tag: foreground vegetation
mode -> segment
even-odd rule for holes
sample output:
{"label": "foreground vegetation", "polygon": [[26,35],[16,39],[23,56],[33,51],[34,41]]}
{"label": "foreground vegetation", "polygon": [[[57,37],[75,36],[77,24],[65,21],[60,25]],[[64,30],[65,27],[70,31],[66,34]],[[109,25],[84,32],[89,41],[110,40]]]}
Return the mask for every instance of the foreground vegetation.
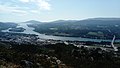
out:
{"label": "foreground vegetation", "polygon": [[5,68],[3,67],[10,68],[8,67],[15,68],[62,68],[60,67],[67,68],[119,68],[120,66],[120,58],[115,56],[114,52],[108,52],[104,51],[99,48],[95,49],[90,49],[83,47],[79,48],[72,45],[66,45],[62,43],[41,46],[33,45],[24,45],[26,44],[19,45],[11,43],[0,43],[0,68]]}

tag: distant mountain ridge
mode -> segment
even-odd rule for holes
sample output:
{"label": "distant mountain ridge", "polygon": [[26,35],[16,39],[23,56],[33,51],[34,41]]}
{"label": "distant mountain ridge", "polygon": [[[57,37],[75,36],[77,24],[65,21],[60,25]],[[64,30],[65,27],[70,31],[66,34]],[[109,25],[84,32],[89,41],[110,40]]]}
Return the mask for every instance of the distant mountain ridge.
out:
{"label": "distant mountain ridge", "polygon": [[77,20],[58,20],[50,22],[43,22],[34,20],[30,20],[23,23],[27,23],[35,24],[48,23],[62,23],[69,22],[71,23],[74,22],[72,23],[77,22],[81,22],[85,21],[83,22],[87,21],[85,22],[92,21],[97,21],[95,20],[104,21],[119,21],[120,19],[120,18],[87,18],[89,19]]}
{"label": "distant mountain ridge", "polygon": [[89,18],[92,20],[120,20],[120,18]]}
{"label": "distant mountain ridge", "polygon": [[[34,20],[27,21],[25,22],[21,22],[24,23],[32,23],[30,24],[26,24],[30,27],[32,27],[36,29],[34,31],[38,32],[38,33],[50,35],[61,36],[77,37],[90,38],[111,39],[113,38],[113,35],[115,35],[117,39],[120,39],[120,18],[88,18],[90,19],[78,20],[60,20],[49,22],[42,22]],[[2,26],[1,30],[9,28],[11,28],[11,26],[9,26],[9,23],[8,25],[9,27],[6,27],[7,23],[5,26],[1,25],[1,28]],[[14,27],[16,27],[15,25]]]}
{"label": "distant mountain ridge", "polygon": [[3,30],[10,28],[14,28],[17,27],[18,24],[11,22],[0,22],[0,31]]}
{"label": "distant mountain ridge", "polygon": [[[43,23],[54,23],[67,22],[76,22],[85,21],[89,21],[93,20],[91,21],[95,20],[108,21],[116,20],[120,20],[120,18],[104,18],[100,17],[102,18],[91,18],[80,20],[58,20],[49,22],[45,22],[34,20],[29,20],[21,23],[38,23],[36,24]],[[12,24],[17,22],[0,22],[1,23],[12,23]]]}
{"label": "distant mountain ridge", "polygon": [[88,18],[90,19],[78,20],[59,20],[51,22],[44,23],[40,24],[35,24],[29,25],[27,26],[32,27],[36,29],[34,31],[44,34],[50,35],[61,36],[77,37],[92,38],[97,38],[112,39],[114,34],[115,35],[117,36],[115,37],[120,39],[120,26],[119,28],[120,24],[120,18]]}
{"label": "distant mountain ridge", "polygon": [[34,20],[30,20],[22,23],[29,23],[33,24],[33,23],[37,24],[44,23],[39,21]]}

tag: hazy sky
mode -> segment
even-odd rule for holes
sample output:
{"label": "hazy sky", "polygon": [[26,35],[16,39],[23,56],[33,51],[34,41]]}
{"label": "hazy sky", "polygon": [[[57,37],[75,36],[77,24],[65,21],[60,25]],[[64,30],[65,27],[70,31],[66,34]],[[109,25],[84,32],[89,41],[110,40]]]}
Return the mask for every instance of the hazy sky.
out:
{"label": "hazy sky", "polygon": [[74,20],[90,18],[101,17],[119,17],[120,19],[120,0],[0,0],[0,21],[13,21],[17,22],[29,20],[47,21],[59,20],[63,19],[61,20]]}

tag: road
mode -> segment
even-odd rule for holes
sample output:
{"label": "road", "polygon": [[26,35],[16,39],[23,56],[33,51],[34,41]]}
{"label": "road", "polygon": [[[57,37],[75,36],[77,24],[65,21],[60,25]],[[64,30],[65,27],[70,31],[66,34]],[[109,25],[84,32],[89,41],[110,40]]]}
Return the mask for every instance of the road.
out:
{"label": "road", "polygon": [[118,51],[117,47],[114,46],[114,42],[116,37],[114,34],[113,41],[112,39],[111,45],[114,49],[114,51]]}

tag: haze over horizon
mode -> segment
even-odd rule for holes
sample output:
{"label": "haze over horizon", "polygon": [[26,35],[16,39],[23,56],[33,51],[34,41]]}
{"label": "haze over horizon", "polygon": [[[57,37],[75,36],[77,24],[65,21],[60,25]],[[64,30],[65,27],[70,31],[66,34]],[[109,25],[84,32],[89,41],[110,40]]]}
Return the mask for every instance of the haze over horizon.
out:
{"label": "haze over horizon", "polygon": [[120,18],[120,12],[119,14],[120,10],[120,0],[58,0],[60,1],[56,0],[0,0],[0,21],[6,21],[21,22],[31,20],[43,21],[47,21],[64,20],[78,20],[90,18],[96,18],[100,17],[107,18]]}

